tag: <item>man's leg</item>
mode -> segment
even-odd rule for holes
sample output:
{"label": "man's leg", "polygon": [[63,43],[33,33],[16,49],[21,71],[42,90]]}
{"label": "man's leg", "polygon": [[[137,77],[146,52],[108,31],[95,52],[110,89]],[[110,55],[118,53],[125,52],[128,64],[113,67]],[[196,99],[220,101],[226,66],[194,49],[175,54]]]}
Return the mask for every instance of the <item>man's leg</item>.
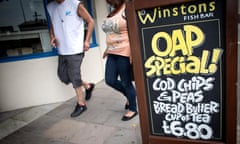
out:
{"label": "man's leg", "polygon": [[85,99],[87,100],[89,100],[91,98],[92,92],[94,88],[95,85],[91,83],[89,83],[83,82],[83,87],[87,88],[86,89],[86,96],[84,100],[83,91],[82,86],[81,86],[77,88],[75,88],[75,90],[77,97],[77,103],[75,107],[75,109],[71,115],[71,117],[76,117],[80,115],[80,114],[86,110],[87,110]]}
{"label": "man's leg", "polygon": [[91,98],[92,92],[95,86],[95,84],[91,83],[89,83],[82,81],[82,84],[86,91],[86,94],[85,99],[84,101],[83,91],[82,87],[75,88],[76,94],[78,99],[78,103],[81,105],[85,105],[85,100],[89,100]]}
{"label": "man's leg", "polygon": [[77,97],[78,104],[81,105],[85,105],[85,100],[84,102],[83,94],[82,87],[77,87],[79,88],[75,88],[76,93]]}
{"label": "man's leg", "polygon": [[90,100],[91,96],[92,96],[92,92],[95,86],[95,84],[91,83],[89,83],[82,81],[82,83],[85,89],[85,100]]}
{"label": "man's leg", "polygon": [[87,109],[83,95],[82,86],[84,85],[81,78],[81,73],[80,69],[81,65],[84,55],[83,53],[81,54],[80,54],[68,56],[68,76],[71,81],[72,85],[75,90],[77,98],[77,103],[74,110],[71,115],[71,117],[76,117],[78,116]]}
{"label": "man's leg", "polygon": [[80,115],[80,114],[86,110],[87,110],[86,104],[84,99],[83,96],[82,86],[81,86],[77,88],[75,88],[75,90],[77,97],[77,103],[74,110],[71,115],[71,117],[76,117]]}

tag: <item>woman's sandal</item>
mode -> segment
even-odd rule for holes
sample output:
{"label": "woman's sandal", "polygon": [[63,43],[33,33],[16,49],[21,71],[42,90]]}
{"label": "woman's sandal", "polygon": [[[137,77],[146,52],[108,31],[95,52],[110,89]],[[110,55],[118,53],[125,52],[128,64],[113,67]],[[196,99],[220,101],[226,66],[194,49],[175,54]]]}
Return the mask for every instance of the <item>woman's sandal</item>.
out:
{"label": "woman's sandal", "polygon": [[139,112],[135,112],[132,116],[128,117],[130,116],[125,116],[125,115],[122,117],[122,121],[126,121],[130,120],[135,117],[138,113]]}

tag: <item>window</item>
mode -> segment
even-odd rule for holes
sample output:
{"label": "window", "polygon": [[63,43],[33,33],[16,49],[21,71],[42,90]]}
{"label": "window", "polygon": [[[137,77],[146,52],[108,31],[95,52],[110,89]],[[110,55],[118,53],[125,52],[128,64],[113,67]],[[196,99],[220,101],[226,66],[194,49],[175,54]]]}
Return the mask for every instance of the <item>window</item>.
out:
{"label": "window", "polygon": [[[36,58],[50,56],[54,56],[57,54],[56,50],[51,47],[49,43],[50,40],[49,35],[49,26],[48,28],[49,20],[48,16],[46,13],[46,5],[49,0],[0,0],[0,62],[16,61],[19,60]],[[93,13],[91,0],[83,0],[85,6],[88,10],[91,15],[95,18]],[[97,47],[95,32],[94,30],[91,42],[91,47]]]}
{"label": "window", "polygon": [[1,60],[5,58],[16,57],[36,54],[46,52],[52,51],[52,49],[49,45],[49,36],[47,27],[47,23],[45,13],[43,2],[42,0],[1,0],[0,3],[0,56]]}

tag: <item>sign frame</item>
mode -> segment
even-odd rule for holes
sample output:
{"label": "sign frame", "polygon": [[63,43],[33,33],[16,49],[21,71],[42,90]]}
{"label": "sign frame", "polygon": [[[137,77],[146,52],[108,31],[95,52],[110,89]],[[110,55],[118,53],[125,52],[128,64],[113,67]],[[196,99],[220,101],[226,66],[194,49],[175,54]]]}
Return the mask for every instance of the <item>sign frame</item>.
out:
{"label": "sign frame", "polygon": [[147,106],[147,100],[145,84],[144,80],[143,63],[141,52],[140,40],[138,28],[136,11],[141,9],[145,9],[160,6],[169,6],[175,4],[193,2],[197,0],[167,0],[169,1],[161,0],[129,0],[126,4],[126,9],[127,21],[129,33],[129,37],[132,54],[133,62],[134,67],[133,67],[136,86],[138,99],[139,115],[141,128],[142,142],[144,144],[156,144],[160,143],[177,144],[210,144],[214,143],[219,144],[232,144],[236,143],[237,105],[237,85],[236,87],[237,79],[237,28],[238,16],[237,14],[238,4],[237,0],[225,0],[225,22],[224,20],[225,28],[224,38],[226,48],[224,54],[226,58],[226,62],[224,66],[225,70],[225,84],[223,88],[225,91],[225,123],[223,124],[225,127],[225,137],[223,141],[216,141],[198,140],[184,139],[172,137],[168,137],[152,135],[150,130],[149,117]]}

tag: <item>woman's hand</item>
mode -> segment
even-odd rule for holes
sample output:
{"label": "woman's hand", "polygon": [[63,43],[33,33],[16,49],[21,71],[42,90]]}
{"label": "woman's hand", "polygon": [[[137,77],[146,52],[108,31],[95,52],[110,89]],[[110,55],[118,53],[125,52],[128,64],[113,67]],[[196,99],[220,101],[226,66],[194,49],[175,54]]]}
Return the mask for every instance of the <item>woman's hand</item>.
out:
{"label": "woman's hand", "polygon": [[103,55],[103,59],[108,55],[106,51],[104,51]]}

